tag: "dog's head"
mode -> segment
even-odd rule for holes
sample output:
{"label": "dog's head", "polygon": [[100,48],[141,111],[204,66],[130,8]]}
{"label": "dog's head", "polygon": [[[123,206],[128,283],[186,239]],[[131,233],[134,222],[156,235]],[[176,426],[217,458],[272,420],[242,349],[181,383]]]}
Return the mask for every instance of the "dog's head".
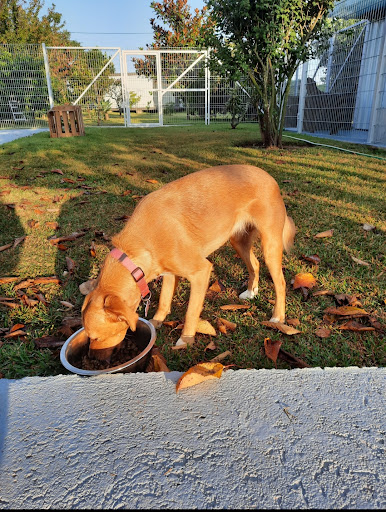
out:
{"label": "dog's head", "polygon": [[122,342],[129,327],[132,331],[136,330],[137,321],[139,317],[136,312],[140,299],[135,293],[135,298],[126,300],[113,292],[104,290],[102,286],[98,286],[86,296],[82,308],[82,320],[85,331],[90,341],[90,352],[104,354],[111,353],[114,348]]}

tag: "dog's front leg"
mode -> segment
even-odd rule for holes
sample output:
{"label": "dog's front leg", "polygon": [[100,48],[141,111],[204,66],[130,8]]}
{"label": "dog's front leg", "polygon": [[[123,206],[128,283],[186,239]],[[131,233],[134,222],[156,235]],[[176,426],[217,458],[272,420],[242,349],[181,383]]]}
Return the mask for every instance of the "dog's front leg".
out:
{"label": "dog's front leg", "polygon": [[180,346],[184,344],[193,344],[196,331],[207,289],[208,288],[212,265],[209,261],[205,259],[201,270],[195,272],[187,276],[191,286],[190,293],[189,302],[182,334],[175,346]]}
{"label": "dog's front leg", "polygon": [[162,323],[170,312],[172,299],[174,293],[179,281],[179,277],[175,275],[171,274],[164,274],[163,279],[159,302],[158,308],[151,322],[156,328],[161,327]]}

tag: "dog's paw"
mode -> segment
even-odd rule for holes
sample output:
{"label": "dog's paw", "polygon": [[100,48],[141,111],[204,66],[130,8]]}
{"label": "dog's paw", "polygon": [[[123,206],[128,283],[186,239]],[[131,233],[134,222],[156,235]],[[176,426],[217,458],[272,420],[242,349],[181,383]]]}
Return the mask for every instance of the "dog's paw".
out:
{"label": "dog's paw", "polygon": [[157,329],[158,329],[162,326],[163,322],[159,320],[151,319],[150,318],[150,323]]}
{"label": "dog's paw", "polygon": [[181,347],[193,344],[195,340],[194,336],[184,336],[184,335],[180,337],[176,343],[175,346]]}
{"label": "dog's paw", "polygon": [[285,323],[283,322],[285,321],[281,322],[281,320],[277,317],[272,317],[270,320],[270,322],[275,323]]}
{"label": "dog's paw", "polygon": [[247,289],[239,295],[239,298],[245,300],[251,299],[258,295],[258,287],[257,287],[253,290],[251,291]]}

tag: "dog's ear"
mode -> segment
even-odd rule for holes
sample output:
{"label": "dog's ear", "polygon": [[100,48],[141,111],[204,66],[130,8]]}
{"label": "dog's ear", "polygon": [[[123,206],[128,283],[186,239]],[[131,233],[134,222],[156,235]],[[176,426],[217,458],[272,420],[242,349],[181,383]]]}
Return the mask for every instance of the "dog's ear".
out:
{"label": "dog's ear", "polygon": [[107,313],[116,317],[116,320],[126,322],[132,331],[135,331],[137,323],[139,316],[136,312],[129,308],[118,296],[112,295],[106,295],[104,303],[104,308]]}

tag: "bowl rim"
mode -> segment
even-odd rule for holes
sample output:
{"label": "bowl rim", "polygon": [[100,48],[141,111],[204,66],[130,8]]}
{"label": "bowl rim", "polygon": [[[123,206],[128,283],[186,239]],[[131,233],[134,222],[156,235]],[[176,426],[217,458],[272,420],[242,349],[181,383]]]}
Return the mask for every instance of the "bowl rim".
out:
{"label": "bowl rim", "polygon": [[88,376],[104,374],[115,373],[121,371],[126,368],[133,365],[147,354],[154,346],[156,339],[156,331],[154,325],[149,320],[139,317],[137,322],[142,322],[149,327],[151,334],[150,340],[145,349],[134,358],[126,362],[116,366],[99,370],[87,370],[73,366],[67,359],[66,355],[67,349],[73,339],[80,333],[84,331],[84,327],[82,327],[72,334],[66,341],[62,347],[60,353],[60,361],[65,368],[73,373],[84,376]]}

